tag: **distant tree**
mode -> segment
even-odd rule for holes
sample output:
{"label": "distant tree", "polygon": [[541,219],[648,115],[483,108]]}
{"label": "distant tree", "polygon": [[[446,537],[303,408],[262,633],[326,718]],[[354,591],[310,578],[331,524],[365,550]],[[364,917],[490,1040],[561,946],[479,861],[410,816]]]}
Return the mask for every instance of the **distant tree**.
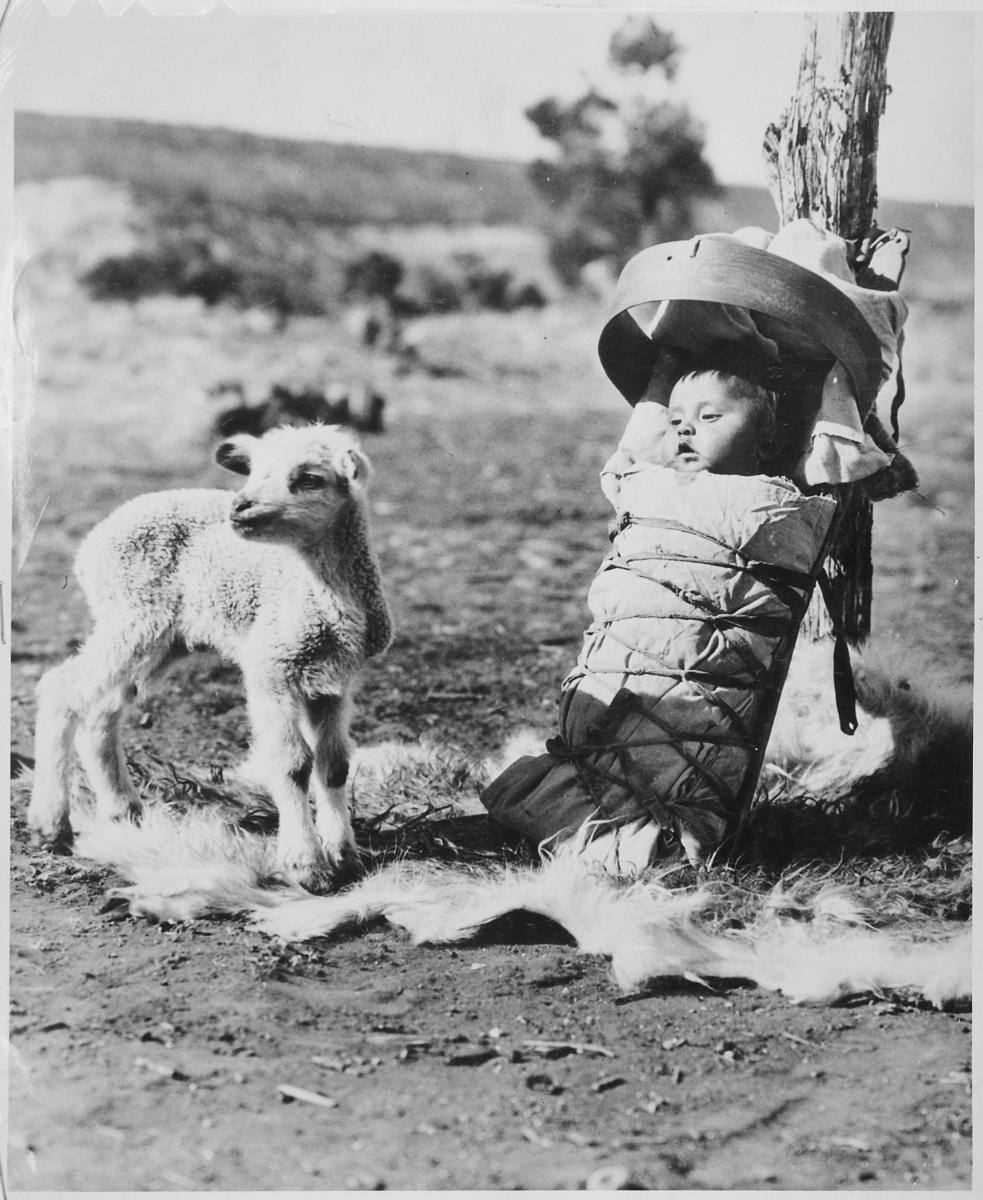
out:
{"label": "distant tree", "polygon": [[[529,108],[525,114],[542,137],[556,146],[552,160],[538,159],[530,165],[531,180],[553,207],[555,218],[550,255],[557,271],[569,284],[577,281],[581,267],[597,258],[610,255],[622,258],[644,245],[690,234],[693,199],[719,191],[711,166],[704,157],[705,138],[702,126],[684,106],[667,99],[653,100],[643,94],[630,95],[620,103],[593,88],[569,104],[550,97]],[[624,77],[641,79],[656,71],[671,82],[677,69],[679,49],[674,37],[649,18],[631,17],[613,34],[609,47],[609,62]]]}
{"label": "distant tree", "polygon": [[391,301],[405,274],[403,263],[394,256],[380,250],[371,250],[347,264],[345,275],[344,293],[348,298],[363,299],[380,299]]}
{"label": "distant tree", "polygon": [[677,70],[679,48],[672,33],[661,29],[650,19],[638,14],[627,19],[613,35],[609,47],[609,59],[614,64],[626,68],[637,67],[643,72],[656,67],[661,68],[668,80],[673,79]]}

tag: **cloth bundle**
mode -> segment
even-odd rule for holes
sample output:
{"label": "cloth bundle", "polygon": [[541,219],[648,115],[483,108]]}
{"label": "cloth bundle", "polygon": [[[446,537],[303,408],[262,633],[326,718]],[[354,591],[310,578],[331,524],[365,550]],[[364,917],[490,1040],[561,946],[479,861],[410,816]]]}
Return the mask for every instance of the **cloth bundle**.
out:
{"label": "cloth bundle", "polygon": [[495,819],[538,842],[571,833],[591,819],[614,826],[643,817],[657,823],[662,853],[680,845],[691,863],[701,862],[723,842],[739,813],[743,780],[758,770],[757,749],[767,737],[776,701],[815,578],[836,505],[829,496],[805,496],[786,480],[764,476],[688,475],[633,457],[621,448],[603,470],[604,490],[617,509],[612,546],[588,592],[591,622],[576,665],[562,685],[559,735],[547,743],[545,756],[520,758],[487,787],[481,799]]}

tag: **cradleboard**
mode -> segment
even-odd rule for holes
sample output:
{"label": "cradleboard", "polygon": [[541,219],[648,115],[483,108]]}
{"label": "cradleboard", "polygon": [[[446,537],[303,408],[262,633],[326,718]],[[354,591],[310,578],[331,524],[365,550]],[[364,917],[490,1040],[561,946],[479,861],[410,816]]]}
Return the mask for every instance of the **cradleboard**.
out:
{"label": "cradleboard", "polygon": [[[515,761],[483,791],[482,800],[495,820],[539,843],[573,834],[590,821],[601,831],[643,818],[658,830],[658,853],[681,850],[693,864],[704,861],[732,839],[747,815],[798,632],[840,517],[837,487],[805,491],[775,476],[680,475],[667,467],[619,452],[604,469],[605,492],[616,506],[611,548],[588,590],[591,619],[575,666],[562,683],[558,730],[541,755]],[[753,359],[765,385],[779,392],[780,403],[807,409],[803,430],[815,419],[823,378],[835,364],[847,371],[861,419],[871,412],[883,371],[878,339],[851,300],[823,277],[769,253],[726,238],[709,237],[649,248],[627,265],[599,345],[602,365],[631,404],[639,402],[664,352],[683,350],[693,360]],[[838,635],[834,651],[838,709],[842,731],[852,734],[857,722],[846,645]],[[681,301],[669,321],[660,321],[666,301]],[[750,320],[733,321],[733,305]]]}

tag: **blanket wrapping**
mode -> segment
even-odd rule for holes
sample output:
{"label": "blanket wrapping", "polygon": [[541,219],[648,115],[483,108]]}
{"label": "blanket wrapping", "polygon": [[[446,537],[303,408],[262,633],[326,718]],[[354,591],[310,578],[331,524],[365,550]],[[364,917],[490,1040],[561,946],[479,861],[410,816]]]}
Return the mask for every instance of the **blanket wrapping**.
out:
{"label": "blanket wrapping", "polygon": [[576,665],[562,684],[558,735],[546,743],[546,755],[518,759],[483,791],[482,800],[494,819],[539,843],[574,833],[588,821],[597,820],[601,830],[646,817],[658,825],[660,855],[681,849],[693,864],[703,861],[724,842],[739,816],[749,772],[753,788],[794,643],[816,578],[837,502],[828,496],[803,494],[786,479],[702,473],[687,475],[650,462],[635,462],[622,449],[606,466],[601,479],[616,511],[611,547],[589,589],[588,606],[592,617]]}

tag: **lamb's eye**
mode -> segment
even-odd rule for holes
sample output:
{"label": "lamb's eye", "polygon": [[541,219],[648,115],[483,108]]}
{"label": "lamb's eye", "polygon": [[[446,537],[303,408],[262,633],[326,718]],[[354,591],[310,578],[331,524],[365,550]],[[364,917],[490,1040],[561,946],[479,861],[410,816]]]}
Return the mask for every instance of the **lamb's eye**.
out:
{"label": "lamb's eye", "polygon": [[714,421],[719,419],[720,414],[712,412],[702,413],[702,420],[707,421]]}
{"label": "lamb's eye", "polygon": [[327,485],[327,480],[323,476],[308,472],[304,472],[297,476],[295,483],[295,487],[299,490],[313,490],[322,489]]}

